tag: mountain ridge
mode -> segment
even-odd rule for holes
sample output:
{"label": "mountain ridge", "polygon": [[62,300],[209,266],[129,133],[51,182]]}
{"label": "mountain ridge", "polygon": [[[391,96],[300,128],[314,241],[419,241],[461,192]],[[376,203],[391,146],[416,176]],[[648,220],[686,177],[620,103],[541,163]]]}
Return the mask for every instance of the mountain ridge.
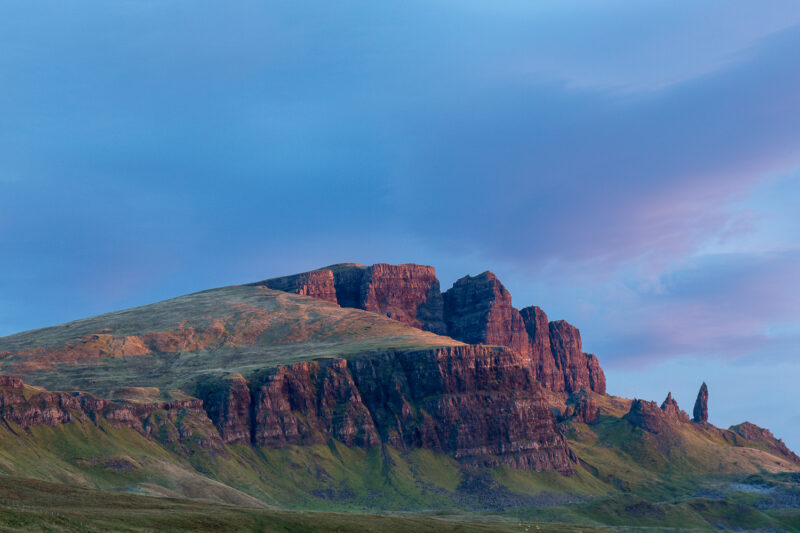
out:
{"label": "mountain ridge", "polygon": [[[537,513],[545,501],[565,506],[559,517],[595,516],[597,505],[614,507],[617,498],[639,493],[661,497],[632,504],[648,508],[671,496],[698,525],[713,519],[683,502],[693,497],[696,482],[739,499],[726,483],[741,483],[749,476],[800,472],[800,459],[769,431],[746,422],[724,430],[707,423],[708,386],[700,388],[700,420],[692,422],[669,393],[663,404],[609,395],[597,356],[582,352],[580,331],[566,321],[549,321],[543,310],[534,306],[516,309],[507,290],[491,271],[462,278],[442,293],[433,268],[420,265],[340,265],[244,285],[213,289],[139,307],[0,338],[0,374],[19,376],[0,378],[0,472],[106,490],[131,489],[243,505],[250,497],[263,504],[312,509],[477,509]],[[772,524],[777,518],[761,513],[758,523]]]}

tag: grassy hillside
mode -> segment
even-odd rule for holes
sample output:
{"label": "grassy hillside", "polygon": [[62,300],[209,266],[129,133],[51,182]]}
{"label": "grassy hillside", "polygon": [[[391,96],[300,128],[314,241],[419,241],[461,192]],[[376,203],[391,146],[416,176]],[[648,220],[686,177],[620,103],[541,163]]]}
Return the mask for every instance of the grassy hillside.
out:
{"label": "grassy hillside", "polygon": [[[574,476],[505,468],[466,468],[452,457],[426,449],[403,451],[387,446],[348,447],[334,440],[312,445],[273,448],[221,443],[211,422],[189,425],[187,434],[173,439],[155,439],[102,417],[95,419],[77,413],[69,423],[23,427],[3,418],[0,428],[0,526],[23,530],[124,530],[175,529],[290,531],[535,531],[592,531],[605,526],[700,529],[738,528],[800,531],[800,466],[766,445],[710,426],[675,422],[659,433],[645,431],[625,418],[632,400],[593,394],[601,410],[598,420],[591,425],[567,420],[560,425],[576,458]],[[386,349],[425,348],[461,344],[366,311],[342,308],[322,300],[275,291],[256,285],[215,289],[136,308],[0,338],[0,373],[19,374],[29,383],[52,390],[85,390],[110,398],[152,402],[186,397],[183,388],[204,376],[237,373],[247,376],[265,368],[332,356],[349,357]],[[157,433],[177,426],[154,415],[152,426]],[[548,392],[553,407],[564,407],[564,396]],[[43,392],[30,386],[16,390],[27,398]],[[403,514],[406,518],[374,516],[380,513]]]}
{"label": "grassy hillside", "polygon": [[154,531],[210,531],[307,532],[366,532],[375,531],[404,533],[449,532],[472,533],[492,531],[501,532],[524,532],[540,529],[559,532],[583,532],[606,531],[600,528],[503,520],[485,521],[453,518],[445,520],[436,518],[387,516],[268,510],[237,507],[171,498],[157,498],[82,489],[24,479],[0,477],[0,527],[5,531]]}
{"label": "grassy hillside", "polygon": [[373,313],[338,306],[318,299],[275,291],[259,286],[233,286],[200,292],[148,305],[0,338],[0,373],[20,375],[28,383],[52,390],[81,390],[105,394],[134,385],[139,388],[175,389],[203,374],[238,372],[246,376],[254,370],[320,357],[360,353],[389,348],[421,348],[462,344],[452,339],[425,332]]}

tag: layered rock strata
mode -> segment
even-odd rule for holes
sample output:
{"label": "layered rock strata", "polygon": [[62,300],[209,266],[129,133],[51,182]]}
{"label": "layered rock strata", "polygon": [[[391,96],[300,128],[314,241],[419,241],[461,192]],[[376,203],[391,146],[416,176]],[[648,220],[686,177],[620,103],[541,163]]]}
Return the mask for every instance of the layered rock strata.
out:
{"label": "layered rock strata", "polygon": [[388,264],[376,264],[370,267],[346,263],[301,274],[266,280],[258,283],[273,289],[316,297],[337,303],[341,306],[355,308],[379,313],[411,326],[444,335],[446,331],[443,315],[443,302],[439,283],[433,267],[413,264],[392,265]]}
{"label": "layered rock strata", "polygon": [[604,394],[606,390],[605,376],[595,355],[583,353],[579,329],[564,321],[549,322],[546,314],[538,306],[526,307],[520,311],[513,307],[510,293],[492,272],[487,271],[475,276],[464,276],[442,295],[434,267],[411,264],[398,265],[378,264],[368,267],[351,263],[345,263],[302,274],[258,282],[274,289],[303,294],[337,302],[340,306],[357,308],[382,314],[406,324],[472,344],[506,346],[528,357],[537,379],[546,389],[569,394],[585,389]]}
{"label": "layered rock strata", "polygon": [[337,294],[335,286],[333,271],[328,270],[316,270],[295,275],[266,280],[262,283],[269,288],[286,292],[313,297],[335,303],[337,303]]}
{"label": "layered rock strata", "polygon": [[98,424],[103,420],[112,427],[129,427],[144,436],[168,444],[180,444],[195,443],[212,453],[225,453],[217,432],[206,415],[201,400],[191,399],[163,402],[141,403],[103,399],[84,392],[52,392],[26,387],[21,378],[1,375],[0,380],[0,419],[6,424],[26,428],[33,426],[57,426],[75,421],[88,422]]}
{"label": "layered rock strata", "polygon": [[511,305],[511,295],[493,273],[487,271],[477,276],[466,276],[456,281],[452,288],[444,293],[444,309],[448,335],[458,340],[472,344],[481,344],[506,346],[526,355],[531,351],[530,341],[521,314]]}
{"label": "layered rock strata", "polygon": [[385,444],[401,449],[426,448],[449,454],[464,464],[478,466],[504,465],[537,471],[554,470],[568,475],[573,472],[565,439],[559,431],[546,399],[523,355],[504,347],[459,346],[431,350],[375,353],[351,359],[330,359],[289,365],[251,378],[246,392],[239,377],[220,382],[220,390],[206,389],[203,393],[211,418],[226,442],[249,442],[258,446],[277,447],[323,443],[332,438],[351,446],[367,447]]}

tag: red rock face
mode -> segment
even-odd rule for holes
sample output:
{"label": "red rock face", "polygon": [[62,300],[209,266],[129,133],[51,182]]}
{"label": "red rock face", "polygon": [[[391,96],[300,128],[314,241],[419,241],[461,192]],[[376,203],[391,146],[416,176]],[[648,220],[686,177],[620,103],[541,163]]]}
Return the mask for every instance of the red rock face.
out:
{"label": "red rock face", "polygon": [[565,418],[573,419],[584,423],[591,424],[597,421],[599,413],[599,407],[595,399],[586,390],[582,390],[575,394],[571,395],[567,402],[567,408],[565,412]]}
{"label": "red rock face", "polygon": [[198,395],[202,400],[205,411],[218,430],[222,441],[226,443],[249,443],[251,439],[251,396],[247,381],[240,375],[236,374],[229,379],[215,380],[205,383],[199,387]]}
{"label": "red rock face", "polygon": [[549,322],[550,343],[555,365],[560,371],[563,378],[563,389],[557,384],[555,390],[562,390],[569,393],[578,392],[583,388],[597,392],[605,395],[605,376],[595,356],[591,354],[582,353],[582,342],[579,330],[564,320]]}
{"label": "red rock face", "polygon": [[564,375],[557,366],[551,350],[549,324],[548,317],[542,309],[536,306],[531,306],[522,309],[520,313],[526,328],[530,342],[531,353],[536,370],[537,379],[545,388],[556,391],[564,391]]}
{"label": "red rock face", "polygon": [[[144,436],[169,444],[180,446],[193,442],[213,453],[225,453],[222,443],[203,409],[202,401],[195,399],[168,402],[140,403],[107,400],[82,392],[53,392],[43,391],[24,394],[24,385],[19,378],[0,376],[0,418],[3,422],[25,428],[33,426],[56,426],[79,420],[96,423],[103,418],[113,427],[130,427]],[[195,435],[198,427],[202,431]]]}
{"label": "red rock face", "polygon": [[689,417],[687,413],[679,408],[676,400],[671,395],[670,391],[661,406],[662,411],[670,418],[677,421],[685,422],[689,422]]}
{"label": "red rock face", "polygon": [[477,276],[466,276],[456,281],[452,288],[444,293],[445,319],[449,336],[470,344],[481,344],[507,346],[523,354],[530,353],[530,340],[521,315],[511,304],[511,296],[493,273],[487,271]]}
{"label": "red rock face", "polygon": [[697,423],[707,423],[708,419],[708,389],[706,384],[704,381],[700,388],[693,411],[693,421]]}
{"label": "red rock face", "polygon": [[[554,417],[525,357],[510,349],[484,346],[462,346],[434,350],[376,353],[348,360],[335,359],[293,364],[250,379],[249,399],[237,380],[229,380],[205,396],[210,416],[226,442],[240,442],[240,429],[247,427],[244,405],[250,405],[248,441],[257,446],[275,447],[324,443],[333,438],[350,446],[369,447],[385,443],[401,449],[426,448],[450,454],[464,464],[487,466],[505,465],[532,470],[555,470],[565,474],[573,472],[565,439],[558,430]],[[219,399],[230,402],[230,406],[219,406]]]}
{"label": "red rock face", "polygon": [[632,403],[629,412],[623,417],[634,425],[652,433],[658,434],[669,430],[672,420],[665,411],[660,408],[656,402],[634,399]]}
{"label": "red rock face", "polygon": [[317,270],[300,274],[267,280],[258,283],[264,285],[272,289],[296,294],[309,296],[336,303],[337,298],[333,272],[329,270]]}
{"label": "red rock face", "polygon": [[342,359],[320,362],[305,362],[280,368],[262,381],[253,391],[253,442],[257,445],[271,447],[281,447],[291,444],[303,444],[324,443],[331,437],[349,446],[371,447],[380,443],[369,412],[363,403],[349,371],[347,361]]}
{"label": "red rock face", "polygon": [[368,267],[356,264],[338,264],[327,268],[296,275],[257,282],[273,289],[312,296],[337,303],[341,306],[361,309],[382,314],[411,326],[440,334],[446,333],[443,317],[443,301],[434,267],[412,264],[395,265],[378,264]]}
{"label": "red rock face", "polygon": [[443,301],[434,267],[411,264],[397,265],[377,264],[365,270],[361,283],[360,308],[382,314],[409,325],[439,334],[446,334],[443,316]]}
{"label": "red rock face", "polygon": [[606,379],[603,371],[596,356],[593,354],[583,353],[589,372],[590,384],[590,389],[600,394],[606,394]]}
{"label": "red rock face", "polygon": [[393,353],[356,359],[352,363],[354,378],[384,440],[402,449],[424,447],[440,450],[452,455],[464,464],[479,466],[505,465],[530,470],[555,470],[565,474],[573,473],[565,440],[558,430],[555,419],[529,365],[529,358],[509,349],[484,346],[460,346],[433,350]]}
{"label": "red rock face", "polygon": [[406,324],[472,344],[506,346],[528,356],[536,378],[544,387],[557,392],[574,393],[584,388],[602,394],[606,391],[605,376],[595,355],[582,353],[580,331],[563,320],[549,323],[546,315],[539,307],[527,307],[520,312],[512,306],[511,295],[493,273],[488,271],[476,276],[464,276],[442,295],[433,267],[411,264],[399,265],[377,264],[370,267],[350,263],[330,266],[317,271],[259,282],[275,289],[310,295],[336,302],[341,306],[358,308],[382,314]]}

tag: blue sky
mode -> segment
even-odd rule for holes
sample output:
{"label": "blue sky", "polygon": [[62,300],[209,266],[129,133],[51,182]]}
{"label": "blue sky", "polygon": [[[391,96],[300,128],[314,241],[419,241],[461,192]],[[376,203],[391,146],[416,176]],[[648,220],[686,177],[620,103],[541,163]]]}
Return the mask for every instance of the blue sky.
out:
{"label": "blue sky", "polygon": [[800,415],[796,384],[800,381],[800,216],[800,11],[795,2],[365,2],[238,2],[234,6],[202,1],[25,1],[5,1],[0,9],[0,233],[0,335],[218,286],[310,269],[335,262],[415,262],[435,265],[445,288],[461,275],[493,269],[511,290],[517,307],[534,304],[581,327],[586,349],[600,355],[612,393],[661,401],[669,390],[689,410],[701,381],[709,383],[711,421],[723,427],[746,419],[768,427],[800,451]]}

